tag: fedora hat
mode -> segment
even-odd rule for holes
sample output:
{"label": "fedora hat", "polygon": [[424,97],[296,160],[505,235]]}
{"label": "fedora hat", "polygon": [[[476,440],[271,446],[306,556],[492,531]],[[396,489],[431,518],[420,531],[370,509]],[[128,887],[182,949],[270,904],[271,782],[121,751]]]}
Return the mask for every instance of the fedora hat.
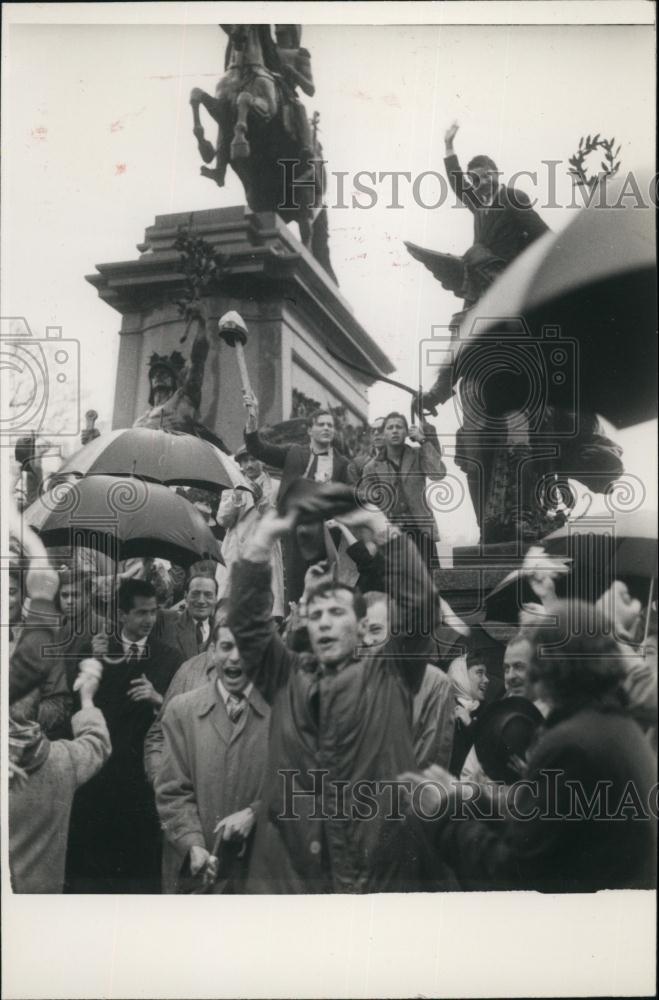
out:
{"label": "fedora hat", "polygon": [[474,735],[474,746],[479,760],[485,773],[492,779],[510,784],[519,779],[519,774],[509,765],[509,759],[513,754],[524,758],[543,722],[543,716],[532,702],[522,696],[512,696],[503,698],[489,706],[483,713],[476,724]]}

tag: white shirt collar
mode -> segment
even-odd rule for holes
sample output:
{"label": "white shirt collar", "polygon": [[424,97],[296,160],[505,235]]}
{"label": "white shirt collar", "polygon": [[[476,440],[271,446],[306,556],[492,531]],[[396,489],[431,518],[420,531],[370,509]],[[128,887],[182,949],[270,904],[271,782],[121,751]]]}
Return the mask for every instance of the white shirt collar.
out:
{"label": "white shirt collar", "polygon": [[[225,707],[230,696],[230,692],[228,692],[219,678],[216,681],[218,691],[223,700]],[[243,691],[242,694],[246,701],[249,699],[254,684],[249,683]]]}
{"label": "white shirt collar", "polygon": [[128,655],[130,651],[130,647],[134,645],[138,646],[141,657],[143,655],[146,644],[149,637],[146,636],[138,640],[132,640],[126,636],[122,630],[121,639],[124,654]]}

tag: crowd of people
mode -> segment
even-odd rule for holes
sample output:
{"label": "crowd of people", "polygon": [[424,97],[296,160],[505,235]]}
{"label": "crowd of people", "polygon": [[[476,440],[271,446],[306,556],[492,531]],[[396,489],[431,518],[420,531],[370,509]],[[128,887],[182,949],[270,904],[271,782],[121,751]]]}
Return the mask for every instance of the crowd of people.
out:
{"label": "crowd of people", "polygon": [[[10,865],[15,892],[169,893],[208,890],[225,893],[446,890],[473,888],[536,888],[559,891],[653,885],[656,800],[656,614],[619,579],[606,580],[591,605],[556,597],[568,564],[534,548],[523,571],[538,603],[521,611],[519,627],[507,642],[483,642],[484,629],[463,624],[438,591],[433,554],[436,528],[423,500],[423,482],[444,472],[440,446],[429,425],[410,427],[399,412],[372,423],[371,454],[352,464],[333,450],[333,418],[323,411],[309,418],[309,447],[273,448],[258,435],[256,399],[247,395],[246,445],[236,456],[253,491],[228,490],[205,512],[222,537],[225,567],[209,560],[185,571],[157,559],[129,560],[112,583],[80,559],[56,568],[36,534],[22,525],[22,557],[10,571]],[[265,465],[282,476],[278,497]]]}
{"label": "crowd of people", "polygon": [[[373,421],[362,453],[348,457],[336,446],[334,414],[321,408],[308,415],[306,444],[274,445],[262,431],[256,395],[245,391],[245,443],[235,454],[244,485],[214,493],[181,486],[219,540],[224,564],[204,559],[184,568],[152,555],[107,567],[88,549],[57,557],[17,514],[15,561],[9,571],[9,861],[14,892],[125,893],[298,893],[531,889],[555,892],[654,887],[657,798],[657,665],[656,590],[606,564],[586,594],[569,590],[570,563],[534,546],[520,571],[534,598],[506,637],[457,616],[438,585],[437,526],[426,487],[447,475],[435,426],[394,411]],[[207,343],[200,327],[190,376],[180,385],[167,357],[152,357],[150,409],[135,426],[195,433]],[[529,217],[516,204],[489,215],[496,193],[496,166],[482,156],[469,165],[477,238],[504,263],[545,230],[539,224],[513,241],[515,226],[528,226]],[[499,526],[515,514],[507,477],[513,445],[507,440],[489,474],[493,485],[477,512],[483,529],[495,504]],[[583,452],[608,483],[620,472],[619,449],[602,438],[591,420]],[[452,132],[446,136],[452,182],[457,184]]]}

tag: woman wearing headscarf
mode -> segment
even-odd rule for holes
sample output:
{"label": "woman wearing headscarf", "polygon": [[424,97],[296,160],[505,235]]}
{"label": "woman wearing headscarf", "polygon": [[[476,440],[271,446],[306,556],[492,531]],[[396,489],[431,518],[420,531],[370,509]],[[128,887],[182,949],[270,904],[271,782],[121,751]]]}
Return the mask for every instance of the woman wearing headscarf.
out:
{"label": "woman wearing headscarf", "polygon": [[485,698],[489,680],[486,666],[473,653],[455,658],[449,666],[448,675],[454,686],[456,698],[453,749],[449,766],[450,773],[459,776],[473,742],[474,725],[480,708]]}

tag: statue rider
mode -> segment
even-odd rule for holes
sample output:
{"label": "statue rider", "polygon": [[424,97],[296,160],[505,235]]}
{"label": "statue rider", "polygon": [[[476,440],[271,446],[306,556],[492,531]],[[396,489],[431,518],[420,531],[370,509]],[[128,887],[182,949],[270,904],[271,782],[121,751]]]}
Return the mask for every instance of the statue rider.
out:
{"label": "statue rider", "polygon": [[309,97],[314,97],[315,91],[311,68],[311,57],[308,50],[300,46],[302,31],[302,25],[287,24],[274,26],[277,43],[277,50],[281,66],[280,71],[285,100],[285,121],[288,131],[292,133],[300,143],[302,160],[307,159],[313,154],[313,138],[306,110],[297,93],[297,86]]}
{"label": "statue rider", "polygon": [[[312,97],[315,91],[311,68],[311,57],[308,50],[300,46],[302,30],[302,25],[285,24],[275,26],[276,46],[272,39],[269,25],[258,25],[258,35],[266,70],[261,75],[273,74],[269,79],[276,78],[281,86],[284,106],[284,123],[287,130],[300,144],[302,160],[313,154],[313,138],[306,110],[297,93],[298,86],[307,96]],[[235,64],[242,64],[230,31],[231,26],[221,25],[230,36],[225,55],[225,71],[233,68]]]}

